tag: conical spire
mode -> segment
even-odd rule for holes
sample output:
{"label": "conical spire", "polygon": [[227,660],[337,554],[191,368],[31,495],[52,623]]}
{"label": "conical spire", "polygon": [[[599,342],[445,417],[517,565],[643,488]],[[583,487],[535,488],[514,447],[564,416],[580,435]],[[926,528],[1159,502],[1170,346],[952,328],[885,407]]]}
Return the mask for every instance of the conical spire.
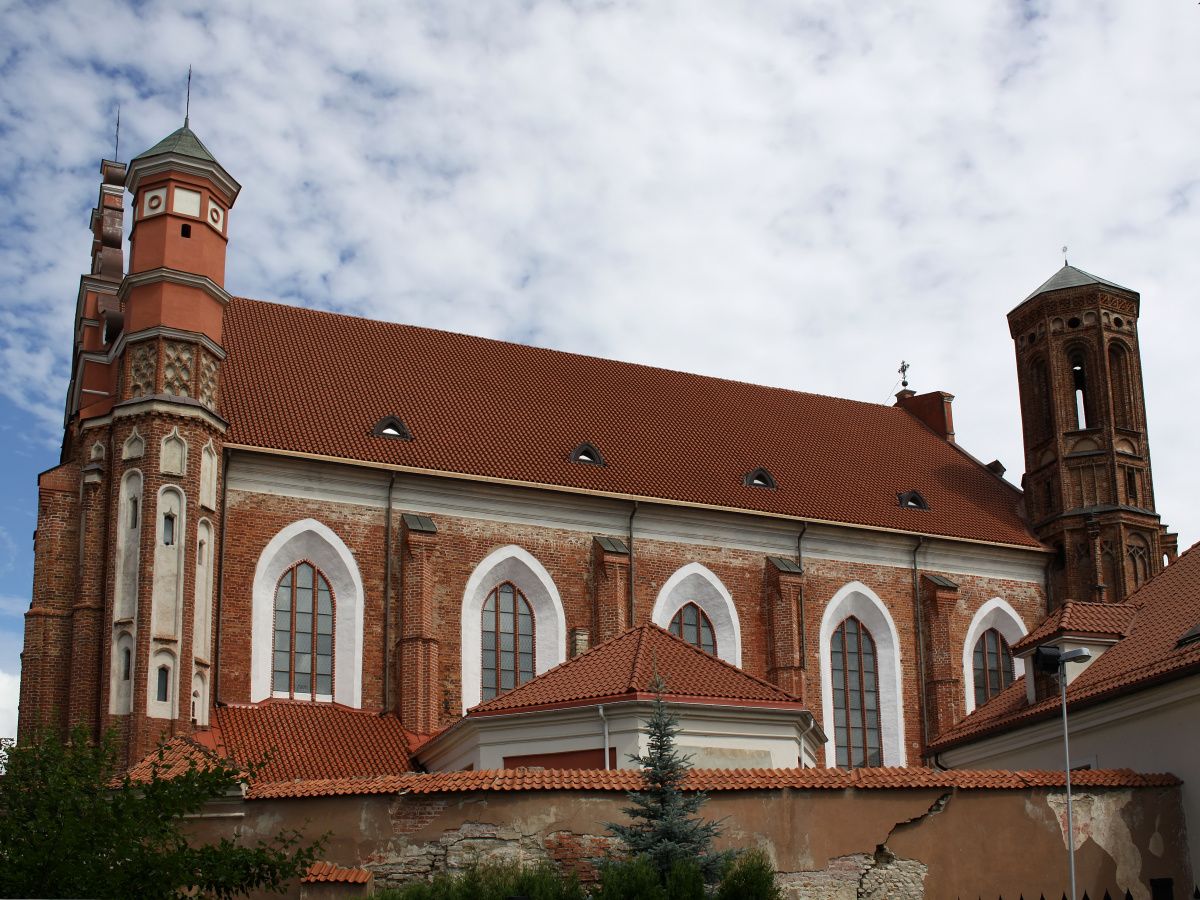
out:
{"label": "conical spire", "polygon": [[1081,270],[1066,264],[1049,279],[1021,302],[1025,302],[1034,297],[1047,292],[1062,289],[1097,284],[1105,285],[1132,293],[1136,293],[1127,288]]}
{"label": "conical spire", "polygon": [[138,155],[135,160],[173,153],[179,155],[215,163],[216,159],[208,150],[193,131],[186,124],[148,150]]}

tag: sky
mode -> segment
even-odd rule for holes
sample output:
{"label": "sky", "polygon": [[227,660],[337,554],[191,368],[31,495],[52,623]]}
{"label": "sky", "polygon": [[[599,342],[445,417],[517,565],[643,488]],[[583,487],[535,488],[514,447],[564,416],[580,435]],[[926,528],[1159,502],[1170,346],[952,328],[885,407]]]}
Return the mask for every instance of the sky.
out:
{"label": "sky", "polygon": [[99,193],[99,159],[112,156],[118,105],[122,162],[181,126],[191,64],[191,127],[244,189],[229,217],[228,289],[240,295],[878,403],[890,402],[905,359],[913,390],[952,392],[958,442],[983,461],[999,458],[1018,485],[1023,465],[1014,353],[1004,315],[1069,260],[1072,265],[1142,293],[1140,336],[1158,510],[1186,547],[1200,539],[1200,419],[1194,413],[1200,247],[1200,7],[1192,0],[887,0],[654,0],[394,0],[384,3],[60,0],[0,3],[0,284],[0,486],[0,737],[14,735],[23,623],[31,592],[37,473],[57,465],[78,278],[89,267],[88,215]]}

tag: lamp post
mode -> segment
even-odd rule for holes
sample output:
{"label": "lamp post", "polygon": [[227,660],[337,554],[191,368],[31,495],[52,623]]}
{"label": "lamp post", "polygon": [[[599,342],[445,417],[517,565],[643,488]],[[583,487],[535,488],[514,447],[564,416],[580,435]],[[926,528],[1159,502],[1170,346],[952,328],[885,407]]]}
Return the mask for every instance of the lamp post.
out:
{"label": "lamp post", "polygon": [[1074,838],[1071,775],[1068,732],[1066,664],[1070,662],[1085,662],[1091,659],[1091,652],[1085,647],[1063,652],[1059,647],[1044,646],[1036,649],[1033,660],[1034,667],[1043,672],[1057,676],[1060,685],[1064,744],[1067,805],[1067,821],[1071,900],[1076,900],[1076,881],[1074,851]]}

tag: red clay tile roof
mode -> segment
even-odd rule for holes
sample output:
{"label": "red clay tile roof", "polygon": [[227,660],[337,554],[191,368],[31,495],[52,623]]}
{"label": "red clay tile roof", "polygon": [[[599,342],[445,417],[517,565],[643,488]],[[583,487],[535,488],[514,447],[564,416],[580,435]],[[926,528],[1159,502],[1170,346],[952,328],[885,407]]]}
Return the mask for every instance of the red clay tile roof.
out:
{"label": "red clay tile roof", "polygon": [[221,736],[220,749],[241,766],[260,759],[271,751],[273,758],[256,777],[260,781],[302,779],[370,777],[411,771],[410,751],[404,730],[397,717],[332,705],[270,701],[259,705],[218,707],[214,710],[212,724]]}
{"label": "red clay tile roof", "polygon": [[1130,602],[1116,603],[1100,603],[1068,601],[1043,620],[1036,628],[1012,646],[1013,653],[1019,653],[1029,648],[1037,646],[1065,634],[1084,637],[1118,638],[1125,635],[1136,613],[1136,606]]}
{"label": "red clay tile roof", "polygon": [[329,862],[315,862],[301,879],[302,883],[329,882],[338,882],[364,884],[370,881],[372,877],[372,872],[365,870],[340,867]]}
{"label": "red clay tile roof", "polygon": [[655,668],[667,682],[668,699],[730,700],[775,706],[785,704],[803,708],[797,699],[781,689],[697,648],[656,625],[646,622],[555,667],[514,689],[473,708],[467,715],[477,716],[559,706],[578,702],[620,698],[639,699],[654,696],[648,692]]}
{"label": "red clay tile roof", "polygon": [[[624,496],[644,497],[1032,547],[1040,546],[1017,513],[1020,494],[955,445],[947,442],[902,409],[700,376],[402,325],[237,298],[228,303],[225,316],[222,414],[230,421],[229,444]],[[376,423],[388,415],[398,415],[414,436],[410,442],[370,434]],[[606,466],[569,462],[570,451],[585,440],[599,448]],[[742,477],[759,466],[770,470],[779,489],[745,487]],[[918,489],[931,505],[929,512],[900,509],[897,493]],[[295,359],[305,359],[303,377],[297,377]]]}
{"label": "red clay tile roof", "polygon": [[[1015,789],[1065,786],[1065,775],[1062,771],[944,770],[914,767],[845,770],[822,768],[790,769],[692,769],[684,783],[684,789],[712,791],[777,789],[962,789]],[[638,770],[562,770],[531,768],[525,769],[401,775],[374,779],[338,779],[302,782],[256,783],[248,792],[249,799],[402,793],[423,794],[470,792],[486,790],[578,790],[623,792],[644,786]],[[1073,784],[1096,787],[1130,787],[1179,785],[1181,781],[1171,774],[1140,774],[1124,768],[1120,770],[1094,770],[1072,773]]]}
{"label": "red clay tile roof", "polygon": [[[1179,639],[1200,621],[1200,542],[1129,597],[1125,604],[1113,604],[1112,617],[1098,616],[1089,611],[1079,621],[1112,629],[1133,609],[1126,636],[1105,651],[1072,681],[1068,689],[1068,709],[1074,710],[1175,679],[1200,673],[1200,641],[1179,645]],[[929,747],[936,752],[1061,714],[1058,693],[1033,705],[1027,704],[1024,676],[958,723]],[[1031,638],[1025,638],[1016,646],[1027,645]],[[1030,636],[1041,633],[1041,625]],[[1096,604],[1077,604],[1090,607]]]}
{"label": "red clay tile roof", "polygon": [[218,757],[208,748],[189,737],[178,736],[171,739],[162,746],[147,753],[127,774],[135,781],[150,781],[156,767],[161,778],[173,778],[186,772],[194,762],[197,767],[206,767],[218,761]]}

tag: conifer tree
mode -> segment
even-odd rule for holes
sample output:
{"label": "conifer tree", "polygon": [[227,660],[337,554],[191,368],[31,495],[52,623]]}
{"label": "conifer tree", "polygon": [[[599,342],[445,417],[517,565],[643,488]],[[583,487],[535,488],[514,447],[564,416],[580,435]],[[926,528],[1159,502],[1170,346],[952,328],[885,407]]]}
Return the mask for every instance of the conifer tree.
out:
{"label": "conifer tree", "polygon": [[620,810],[633,820],[627,825],[604,823],[606,828],[626,845],[632,858],[645,857],[659,874],[660,882],[664,884],[676,860],[692,860],[698,865],[706,883],[713,884],[719,881],[726,861],[733,855],[732,851],[718,852],[713,850],[713,842],[724,830],[721,824],[725,819],[710,822],[695,815],[708,799],[702,791],[685,793],[681,786],[691,767],[690,756],[680,755],[675,746],[679,725],[678,717],[670,711],[664,699],[666,681],[656,674],[649,687],[656,695],[652,714],[646,725],[649,752],[644,756],[630,754],[629,758],[640,764],[645,789],[626,793],[631,806]]}

